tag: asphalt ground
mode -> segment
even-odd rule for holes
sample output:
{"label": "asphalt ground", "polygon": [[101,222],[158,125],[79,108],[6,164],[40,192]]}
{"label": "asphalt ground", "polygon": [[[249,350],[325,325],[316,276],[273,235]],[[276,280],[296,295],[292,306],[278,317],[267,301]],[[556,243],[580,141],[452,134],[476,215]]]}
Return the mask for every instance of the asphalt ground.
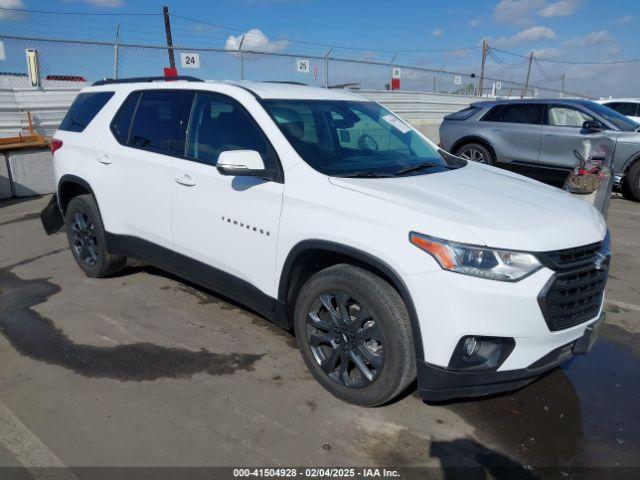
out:
{"label": "asphalt ground", "polygon": [[[520,391],[483,399],[436,404],[425,404],[413,390],[387,407],[368,409],[348,405],[331,396],[307,372],[292,336],[235,303],[143,264],[133,264],[112,279],[87,279],[74,262],[64,234],[44,235],[38,216],[48,197],[0,203],[0,468],[0,478],[11,473],[22,478],[54,478],[46,475],[74,475],[55,478],[81,478],[97,467],[292,466],[422,467],[420,475],[446,478],[459,467],[499,477],[499,466],[514,467],[524,479],[545,476],[545,466],[561,473],[579,467],[583,473],[621,472],[637,477],[640,463],[640,204],[614,197],[608,211],[614,252],[606,297],[607,321],[591,354],[577,357]],[[49,470],[40,467],[74,467]]]}

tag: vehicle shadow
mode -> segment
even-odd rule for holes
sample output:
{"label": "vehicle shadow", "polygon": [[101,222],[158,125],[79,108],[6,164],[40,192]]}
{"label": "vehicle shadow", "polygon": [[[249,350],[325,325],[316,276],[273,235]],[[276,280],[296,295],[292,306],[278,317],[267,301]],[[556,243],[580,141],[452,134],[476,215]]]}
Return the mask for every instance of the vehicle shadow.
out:
{"label": "vehicle shadow", "polygon": [[488,478],[501,479],[530,480],[540,478],[532,470],[498,451],[487,448],[475,440],[465,438],[448,441],[435,441],[431,443],[430,454],[432,458],[438,458],[444,473],[444,480],[463,479],[480,479],[484,480]]}
{"label": "vehicle shadow", "polygon": [[111,278],[120,278],[142,273],[154,276],[166,278],[176,283],[177,287],[176,289],[193,296],[198,300],[200,304],[216,304],[219,308],[227,310],[231,309],[235,309],[250,316],[253,323],[258,324],[276,335],[281,336],[284,340],[287,346],[296,349],[298,348],[293,329],[288,330],[280,327],[257,312],[249,308],[243,304],[214,291],[176,275],[137,260],[129,260],[127,266],[122,270],[111,276]]}

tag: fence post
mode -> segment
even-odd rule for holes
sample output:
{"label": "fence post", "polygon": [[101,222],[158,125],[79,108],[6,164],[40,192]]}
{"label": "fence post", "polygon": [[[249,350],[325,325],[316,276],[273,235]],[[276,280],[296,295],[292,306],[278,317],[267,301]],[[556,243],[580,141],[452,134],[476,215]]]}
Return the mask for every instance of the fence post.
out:
{"label": "fence post", "polygon": [[114,46],[114,62],[113,71],[114,79],[118,79],[118,74],[119,52],[119,36],[120,26],[121,25],[117,24],[116,29],[115,41]]}
{"label": "fence post", "polygon": [[244,81],[244,58],[242,48],[245,37],[243,33],[238,49],[240,54],[240,79]]}
{"label": "fence post", "polygon": [[484,89],[484,78],[486,59],[487,54],[489,47],[487,40],[485,39],[482,44],[482,53],[481,68],[480,77],[478,83],[479,96],[482,97]]}
{"label": "fence post", "polygon": [[529,57],[527,74],[523,93],[521,97],[522,98],[526,97],[529,85],[530,78],[531,72],[531,68],[534,54],[533,49],[530,53]]}
{"label": "fence post", "polygon": [[329,88],[329,65],[330,55],[333,49],[331,47],[325,56],[325,88]]}

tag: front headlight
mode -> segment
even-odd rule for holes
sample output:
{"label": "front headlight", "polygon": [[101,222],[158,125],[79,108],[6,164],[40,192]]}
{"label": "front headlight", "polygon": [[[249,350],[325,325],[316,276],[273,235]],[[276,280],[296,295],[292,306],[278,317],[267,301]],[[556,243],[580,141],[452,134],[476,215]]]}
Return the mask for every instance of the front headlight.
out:
{"label": "front headlight", "polygon": [[529,275],[543,266],[534,255],[529,253],[497,249],[456,243],[423,235],[412,231],[409,237],[411,243],[428,253],[436,260],[443,269],[459,273],[490,279],[504,281],[517,281]]}

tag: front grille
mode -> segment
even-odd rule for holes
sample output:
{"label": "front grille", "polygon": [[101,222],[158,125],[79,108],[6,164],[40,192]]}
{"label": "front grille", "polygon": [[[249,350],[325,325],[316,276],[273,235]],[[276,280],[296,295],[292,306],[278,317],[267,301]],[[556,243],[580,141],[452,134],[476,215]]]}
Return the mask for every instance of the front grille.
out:
{"label": "front grille", "polygon": [[538,255],[542,262],[557,272],[550,280],[542,291],[539,297],[539,303],[548,326],[551,331],[562,330],[579,324],[592,319],[598,314],[601,306],[608,274],[608,263],[597,266],[598,257],[602,258],[602,242],[596,244],[541,254]]}
{"label": "front grille", "polygon": [[599,242],[589,245],[543,253],[537,255],[547,266],[554,270],[571,270],[593,264],[597,256],[600,249],[602,248],[603,242]]}

